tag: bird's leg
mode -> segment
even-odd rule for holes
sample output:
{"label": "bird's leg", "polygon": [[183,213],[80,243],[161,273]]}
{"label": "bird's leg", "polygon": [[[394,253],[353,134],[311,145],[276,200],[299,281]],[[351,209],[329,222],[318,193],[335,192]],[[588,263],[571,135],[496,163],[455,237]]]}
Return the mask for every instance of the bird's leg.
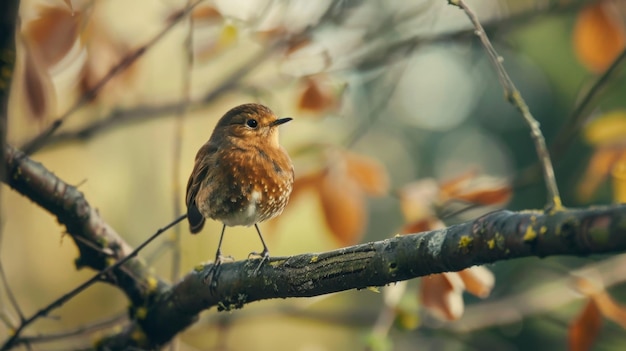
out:
{"label": "bird's leg", "polygon": [[214,263],[206,274],[204,279],[205,283],[210,282],[216,285],[216,280],[219,266],[226,261],[231,261],[234,259],[230,256],[222,256],[221,251],[221,247],[224,235],[226,225],[223,226],[218,244],[218,247],[216,251],[216,255]]}
{"label": "bird's leg", "polygon": [[258,226],[259,225],[255,223],[255,227],[256,229],[263,246],[263,250],[261,253],[253,252],[248,255],[248,259],[252,256],[259,256],[261,259],[261,261],[257,267],[252,274],[256,275],[263,264],[264,263],[269,260],[269,250],[264,240],[260,230]]}

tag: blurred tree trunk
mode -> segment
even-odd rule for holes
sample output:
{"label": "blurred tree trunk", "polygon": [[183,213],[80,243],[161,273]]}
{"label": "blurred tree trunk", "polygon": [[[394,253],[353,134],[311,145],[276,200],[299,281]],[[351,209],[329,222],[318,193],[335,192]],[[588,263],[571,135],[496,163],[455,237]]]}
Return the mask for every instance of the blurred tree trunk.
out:
{"label": "blurred tree trunk", "polygon": [[[8,102],[10,87],[15,61],[15,55],[16,51],[15,44],[15,32],[18,21],[18,16],[19,0],[4,0],[0,2],[0,146],[3,148],[6,141],[7,128]],[[4,177],[5,173],[4,167],[5,163],[3,160],[0,164],[0,177]]]}

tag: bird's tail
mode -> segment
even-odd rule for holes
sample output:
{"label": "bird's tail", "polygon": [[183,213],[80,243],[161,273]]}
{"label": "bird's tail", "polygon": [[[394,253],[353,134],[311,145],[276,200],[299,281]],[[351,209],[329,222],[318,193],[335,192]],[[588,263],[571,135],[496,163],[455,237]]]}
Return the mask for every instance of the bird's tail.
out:
{"label": "bird's tail", "polygon": [[188,212],[187,217],[189,224],[191,234],[195,234],[201,231],[204,225],[205,221],[205,219],[199,211],[196,206],[189,206],[188,208]]}

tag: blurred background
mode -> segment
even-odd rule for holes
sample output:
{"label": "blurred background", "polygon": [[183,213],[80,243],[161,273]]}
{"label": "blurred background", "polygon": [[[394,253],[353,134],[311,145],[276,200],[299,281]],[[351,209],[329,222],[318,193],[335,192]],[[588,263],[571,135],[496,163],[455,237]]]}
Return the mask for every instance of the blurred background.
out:
{"label": "blurred background", "polygon": [[[134,247],[184,211],[184,191],[197,149],[208,139],[217,120],[232,106],[258,101],[295,120],[281,128],[281,142],[294,160],[297,181],[292,198],[282,217],[262,225],[272,255],[281,256],[321,251],[457,223],[496,209],[542,209],[547,199],[529,130],[517,110],[507,102],[498,78],[465,13],[443,1],[329,1],[229,0],[201,1],[187,17],[179,18],[182,10],[196,1],[166,0],[21,0],[17,60],[10,101],[8,143],[21,146],[70,110],[61,127],[33,157],[62,179],[78,187],[106,221]],[[400,283],[374,291],[351,291],[313,298],[257,302],[232,312],[205,311],[199,322],[179,336],[173,347],[178,350],[526,350],[571,349],[618,350],[626,348],[626,310],[618,303],[625,299],[623,256],[582,258],[566,257],[523,259]],[[624,202],[626,112],[626,81],[621,71],[626,40],[626,1],[468,0],[542,129],[553,153],[557,179],[566,207]],[[76,247],[53,216],[5,186],[2,190],[2,234],[0,256],[8,283],[24,313],[28,316],[92,275],[92,270],[75,271]],[[52,335],[103,322],[78,336],[31,344],[34,350],[66,350],[90,344],[123,323],[129,305],[121,291],[98,283],[28,329],[26,335]],[[209,222],[201,234],[191,237],[185,224],[164,235],[142,253],[162,278],[174,282],[198,264],[213,259],[221,223]],[[240,260],[261,247],[254,229],[237,227],[227,229],[222,251]],[[18,320],[4,289],[0,289],[0,340]],[[147,50],[100,88],[99,83],[112,69],[129,60],[141,46]]]}

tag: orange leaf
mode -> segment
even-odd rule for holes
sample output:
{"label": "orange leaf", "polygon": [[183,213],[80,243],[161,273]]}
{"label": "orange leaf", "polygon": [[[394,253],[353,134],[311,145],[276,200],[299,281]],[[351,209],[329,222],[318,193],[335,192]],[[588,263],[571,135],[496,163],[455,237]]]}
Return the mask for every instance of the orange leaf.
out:
{"label": "orange leaf", "polygon": [[626,308],[614,301],[611,297],[605,290],[592,296],[594,302],[604,317],[611,320],[617,324],[619,324],[622,328],[626,329]]}
{"label": "orange leaf", "polygon": [[348,176],[352,178],[367,194],[374,196],[381,196],[387,193],[389,188],[389,179],[386,170],[382,164],[375,159],[349,152],[344,152],[342,155],[346,163]]}
{"label": "orange leaf", "polygon": [[338,168],[330,168],[322,179],[319,190],[321,203],[326,222],[332,233],[339,241],[343,245],[352,245],[356,243],[360,240],[364,230],[366,221],[365,210],[365,200],[362,192],[355,182],[346,176],[342,169]]}
{"label": "orange leaf", "polygon": [[602,325],[602,320],[599,308],[592,298],[590,299],[581,313],[570,325],[569,330],[569,351],[585,351],[590,350],[595,340],[596,340]]}
{"label": "orange leaf", "polygon": [[198,6],[192,11],[191,16],[195,21],[206,21],[211,22],[223,19],[220,13],[215,7],[211,6]]}
{"label": "orange leaf", "polygon": [[474,169],[469,171],[465,172],[456,177],[441,183],[440,186],[442,196],[447,197],[452,197],[460,191],[458,190],[463,188],[467,182],[471,180],[477,176],[477,173]]}
{"label": "orange leaf", "polygon": [[304,81],[304,87],[300,96],[298,105],[301,110],[307,110],[315,112],[322,112],[337,106],[337,100],[332,87],[328,85],[322,85],[318,79],[306,78]]}
{"label": "orange leaf", "polygon": [[473,267],[457,272],[463,281],[467,291],[477,297],[484,298],[488,297],[495,283],[495,278],[492,272],[484,266],[473,266]]}
{"label": "orange leaf", "polygon": [[74,45],[78,38],[79,32],[80,16],[76,15],[71,8],[63,7],[44,7],[40,14],[39,18],[27,23],[23,31],[23,37],[30,47],[33,54],[38,56],[42,61],[46,69],[52,66],[61,60],[70,50]]}
{"label": "orange leaf", "polygon": [[412,222],[407,224],[401,229],[400,234],[411,234],[438,229],[445,228],[445,224],[435,217],[429,217]]}
{"label": "orange leaf", "polygon": [[401,210],[406,221],[419,221],[433,217],[434,213],[433,208],[439,196],[439,187],[437,183],[434,179],[423,179],[406,185],[401,188],[399,192]]}
{"label": "orange leaf", "polygon": [[446,201],[452,199],[483,205],[498,205],[503,204],[509,201],[512,194],[512,190],[508,182],[498,178],[478,175],[474,172],[470,171],[450,181],[446,182],[441,185],[441,193],[440,197],[442,201]]}
{"label": "orange leaf", "polygon": [[595,1],[581,10],[578,16],[575,24],[573,37],[575,50],[580,61],[590,70],[596,72],[601,72],[605,70],[623,49],[626,43],[626,35],[624,27],[610,1]]}
{"label": "orange leaf", "polygon": [[464,309],[464,305],[462,295],[464,285],[457,273],[452,272],[450,273],[434,274],[421,279],[420,286],[420,297],[422,305],[430,311],[437,317],[446,320],[456,320],[462,316]]}
{"label": "orange leaf", "polygon": [[422,219],[406,224],[400,231],[401,234],[411,234],[418,233],[430,230],[430,220],[431,219],[427,218],[426,219]]}
{"label": "orange leaf", "polygon": [[489,189],[484,189],[472,191],[458,194],[454,197],[457,199],[476,204],[487,205],[494,205],[506,203],[510,200],[512,194],[512,190],[507,184],[506,186],[496,187]]}
{"label": "orange leaf", "polygon": [[624,155],[626,155],[626,150],[612,147],[608,147],[604,148],[598,148],[591,157],[584,176],[578,186],[577,193],[580,200],[585,201],[589,200],[603,181],[604,181],[615,164]]}

